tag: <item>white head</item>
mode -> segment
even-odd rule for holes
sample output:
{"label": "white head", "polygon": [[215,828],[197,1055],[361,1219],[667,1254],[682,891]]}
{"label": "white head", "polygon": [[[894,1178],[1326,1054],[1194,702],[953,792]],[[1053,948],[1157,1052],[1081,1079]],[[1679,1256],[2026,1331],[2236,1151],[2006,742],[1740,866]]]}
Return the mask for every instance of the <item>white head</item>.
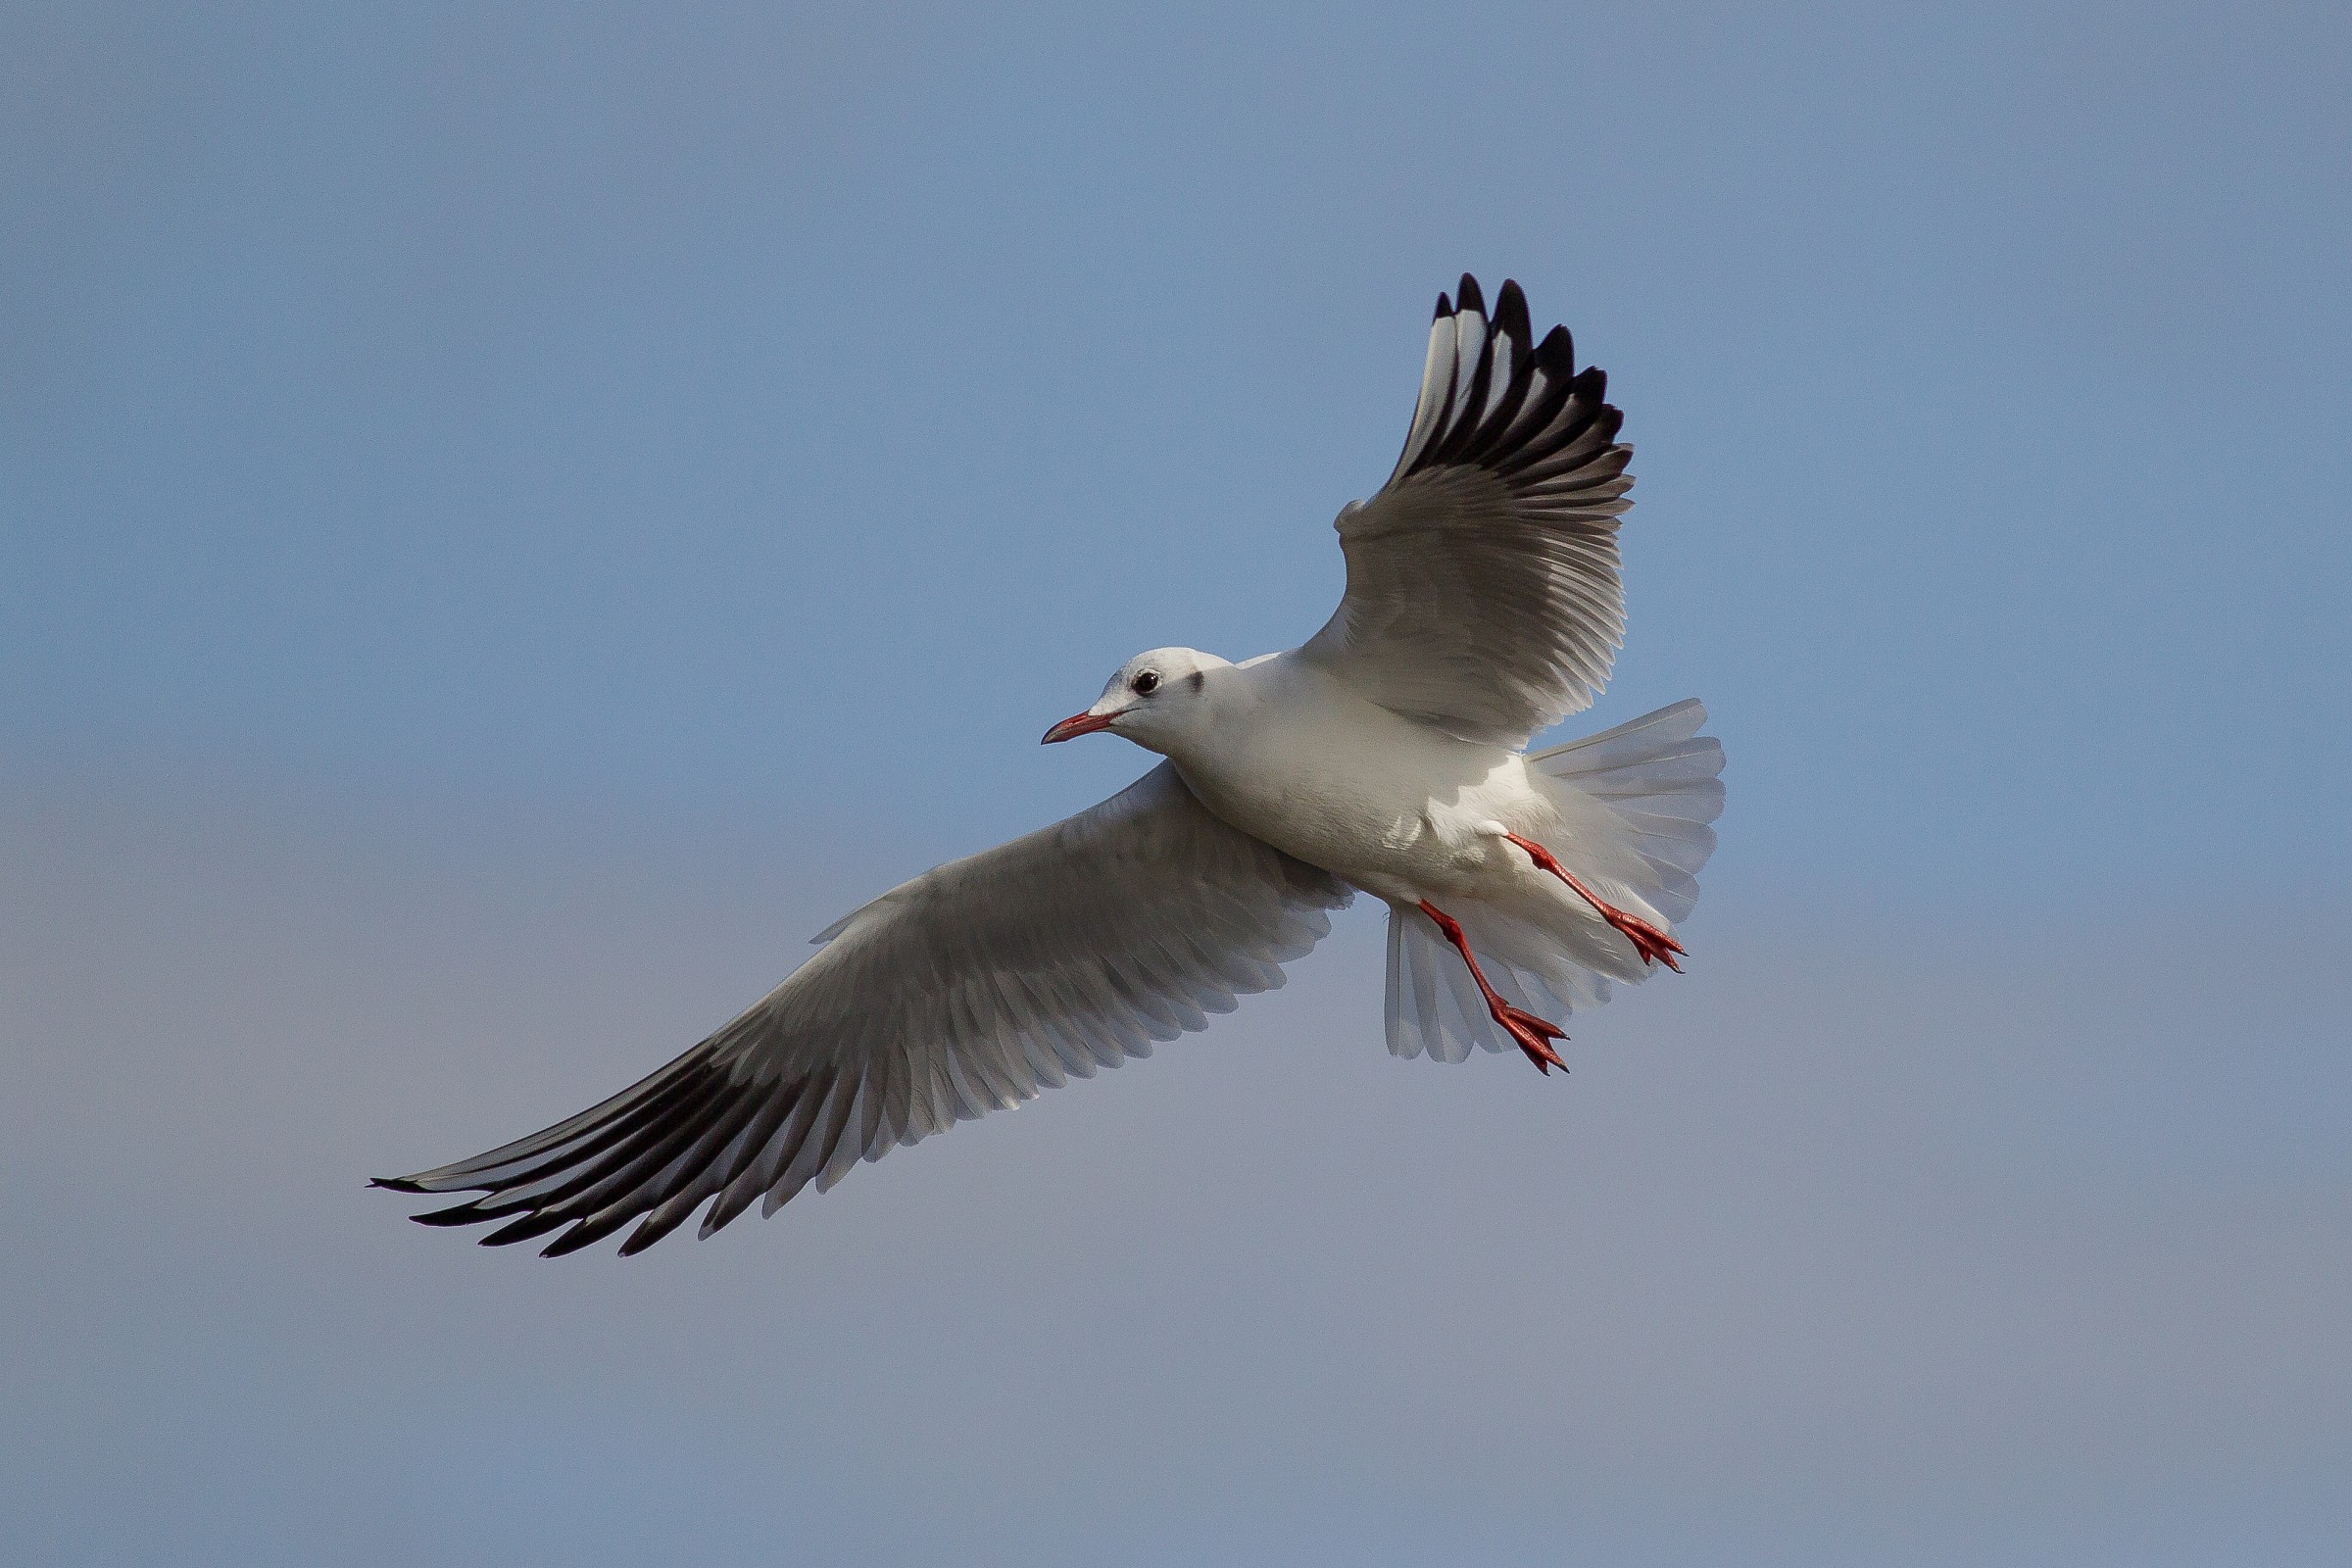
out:
{"label": "white head", "polygon": [[1208,727],[1215,672],[1233,667],[1227,661],[1188,648],[1161,648],[1132,658],[1107,682],[1101,697],[1091,708],[1053,726],[1042,739],[1049,744],[1102,730],[1112,731],[1152,751],[1172,754]]}

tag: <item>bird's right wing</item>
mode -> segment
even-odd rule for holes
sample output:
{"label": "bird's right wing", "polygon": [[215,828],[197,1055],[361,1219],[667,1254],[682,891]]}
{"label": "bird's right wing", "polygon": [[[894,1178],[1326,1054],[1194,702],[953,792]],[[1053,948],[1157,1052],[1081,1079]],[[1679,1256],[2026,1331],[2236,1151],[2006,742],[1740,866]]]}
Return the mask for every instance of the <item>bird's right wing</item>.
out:
{"label": "bird's right wing", "polygon": [[1474,278],[1464,275],[1456,303],[1440,296],[1419,398],[1402,454],[1388,483],[1368,501],[1348,504],[1335,519],[1348,568],[1339,610],[1299,653],[1380,705],[1470,739],[1517,748],[1544,727],[1587,707],[1607,680],[1625,623],[1616,527],[1628,506],[1630,447],[1616,441],[1622,415],[1605,401],[1606,378],[1598,368],[1575,369],[1571,335],[1558,325],[1537,343],[1522,291],[1506,280],[1491,320]]}
{"label": "bird's right wing", "polygon": [[1352,897],[1345,883],[1223,823],[1164,763],[1116,796],[1061,823],[917,877],[829,927],[815,956],[736,1020],[634,1087],[551,1128],[470,1159],[381,1184],[403,1191],[487,1195],[418,1218],[450,1226],[505,1218],[484,1244],[516,1242],[569,1226],[545,1252],[574,1251],[644,1216],[622,1252],[649,1247],[710,1199],[701,1233],[716,1231],[763,1195],[769,1213],[812,1180],[824,1191],[855,1163],[1148,1051],[1284,979],[1279,965],[1303,955],[1330,929],[1326,912]]}

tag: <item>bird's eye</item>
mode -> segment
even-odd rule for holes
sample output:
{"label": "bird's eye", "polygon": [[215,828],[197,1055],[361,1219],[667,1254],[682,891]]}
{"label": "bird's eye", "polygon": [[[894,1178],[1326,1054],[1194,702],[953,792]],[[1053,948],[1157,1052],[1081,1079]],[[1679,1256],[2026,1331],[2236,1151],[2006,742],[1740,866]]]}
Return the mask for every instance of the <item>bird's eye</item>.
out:
{"label": "bird's eye", "polygon": [[1135,675],[1131,681],[1131,689],[1139,695],[1150,697],[1160,685],[1160,677],[1155,671],[1146,670]]}

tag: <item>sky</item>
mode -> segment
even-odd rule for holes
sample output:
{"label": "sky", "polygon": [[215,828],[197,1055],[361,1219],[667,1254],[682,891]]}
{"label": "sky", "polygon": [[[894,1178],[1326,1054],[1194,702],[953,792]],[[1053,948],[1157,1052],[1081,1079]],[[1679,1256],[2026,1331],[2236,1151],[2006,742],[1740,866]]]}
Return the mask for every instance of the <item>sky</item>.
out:
{"label": "sky", "polygon": [[[0,1534],[36,1563],[621,1562],[680,1555],[840,1562],[2301,1563],[2352,1555],[2351,832],[2341,808],[2352,760],[2352,321],[2344,19],[2318,7],[1587,8],[0,8],[0,1167],[18,1219],[0,1267]],[[1331,515],[1385,477],[1409,418],[1431,301],[1463,270],[1511,277],[1610,374],[1640,481],[1624,534],[1631,624],[1612,689],[1563,736],[1700,695],[1730,755],[1722,846],[1687,935],[1695,962],[1572,1023],[1572,1075],[1390,1060],[1380,1047],[1378,916],[1357,910],[1281,991],[1131,1067],[910,1150],[710,1242],[550,1263],[412,1226],[365,1183],[525,1132],[635,1079],[773,984],[831,917],[910,874],[1087,806],[1144,769],[1130,747],[1035,745],[1134,651],[1176,642],[1245,658],[1308,636],[1341,586]]]}

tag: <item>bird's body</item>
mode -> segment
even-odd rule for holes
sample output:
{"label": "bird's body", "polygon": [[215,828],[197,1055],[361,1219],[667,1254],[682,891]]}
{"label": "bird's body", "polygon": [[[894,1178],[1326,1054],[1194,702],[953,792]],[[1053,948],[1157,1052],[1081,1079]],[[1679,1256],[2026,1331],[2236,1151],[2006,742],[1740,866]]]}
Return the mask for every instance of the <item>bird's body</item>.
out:
{"label": "bird's body", "polygon": [[1533,909],[1557,908],[1564,923],[1591,909],[1491,830],[1494,823],[1561,851],[1569,828],[1559,805],[1518,750],[1460,738],[1379,706],[1292,652],[1207,669],[1201,696],[1212,712],[1197,742],[1168,752],[1181,777],[1205,806],[1229,824],[1393,905],[1471,900]]}
{"label": "bird's body", "polygon": [[652,1245],[707,1200],[706,1235],[760,1200],[769,1212],[812,1182],[821,1191],[858,1161],[1148,1051],[1274,985],[1359,889],[1390,906],[1386,1034],[1393,1054],[1460,1061],[1475,1045],[1557,1066],[1555,1017],[1607,1000],[1611,981],[1638,981],[1684,951],[1671,930],[1690,910],[1722,801],[1720,746],[1697,734],[1705,710],[1688,701],[1560,748],[1528,754],[1533,733],[1589,704],[1605,681],[1623,621],[1615,533],[1631,479],[1600,371],[1576,371],[1564,328],[1534,343],[1522,295],[1506,282],[1493,319],[1467,276],[1457,307],[1442,297],[1405,453],[1379,495],[1339,514],[1348,590],[1327,625],[1300,648],[1237,663],[1185,648],[1153,649],[1123,665],[1093,707],[1049,730],[1049,742],[1112,731],[1168,759],[1126,791],[1065,822],[913,878],[819,933],[820,952],[732,1022],[635,1087],[547,1130],[468,1160],[384,1184],[413,1192],[477,1191],[487,1196],[418,1218],[436,1225],[507,1220],[485,1243],[516,1242],[568,1226],[545,1250],[569,1252],[637,1220],[623,1252]]}

